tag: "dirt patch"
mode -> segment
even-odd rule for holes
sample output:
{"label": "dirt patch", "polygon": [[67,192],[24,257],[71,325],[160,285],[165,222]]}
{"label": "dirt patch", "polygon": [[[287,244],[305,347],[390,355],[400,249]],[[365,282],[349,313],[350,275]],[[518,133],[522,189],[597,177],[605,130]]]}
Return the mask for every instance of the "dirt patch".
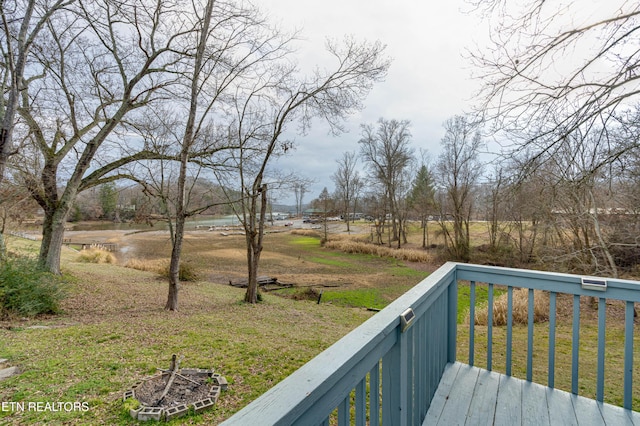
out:
{"label": "dirt patch", "polygon": [[130,409],[130,415],[137,420],[170,420],[187,415],[192,406],[195,413],[212,408],[220,396],[221,391],[225,391],[227,387],[226,379],[212,370],[193,368],[187,368],[179,369],[176,355],[173,356],[170,370],[162,370],[162,373],[145,379],[135,385],[131,389],[124,392],[124,400],[133,399],[139,406]]}
{"label": "dirt patch", "polygon": [[156,406],[169,407],[178,406],[182,404],[188,404],[208,398],[211,387],[210,377],[206,375],[202,376],[194,375],[185,373],[181,376],[176,376],[169,389],[168,393],[160,400],[170,378],[170,374],[166,373],[152,378],[142,382],[135,390],[135,397],[142,405],[149,406]]}

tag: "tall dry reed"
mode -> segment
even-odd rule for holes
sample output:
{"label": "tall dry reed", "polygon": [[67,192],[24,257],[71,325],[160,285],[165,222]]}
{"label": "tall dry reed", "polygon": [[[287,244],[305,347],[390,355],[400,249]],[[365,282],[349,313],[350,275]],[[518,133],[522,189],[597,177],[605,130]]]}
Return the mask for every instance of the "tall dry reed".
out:
{"label": "tall dry reed", "polygon": [[169,264],[169,259],[152,259],[154,260],[132,258],[127,261],[124,266],[128,268],[144,271],[157,273],[162,274],[164,270],[168,268]]}
{"label": "tall dry reed", "polygon": [[86,263],[107,264],[115,264],[117,260],[115,256],[110,252],[106,250],[98,248],[89,248],[91,249],[81,250],[77,258],[77,261]]}
{"label": "tall dry reed", "polygon": [[433,261],[433,256],[429,253],[424,251],[412,249],[397,249],[354,240],[330,240],[325,243],[325,247],[349,253],[367,254],[374,255],[381,257],[391,257],[400,260],[414,262],[429,262]]}
{"label": "tall dry reed", "polygon": [[[527,324],[528,320],[528,289],[524,288],[520,288],[513,291],[513,324]],[[534,290],[534,322],[542,322],[549,320],[549,297],[546,292]],[[493,325],[500,326],[507,324],[508,306],[508,294],[504,293],[495,299],[493,310]],[[475,317],[475,325],[488,325],[488,306],[476,310]]]}

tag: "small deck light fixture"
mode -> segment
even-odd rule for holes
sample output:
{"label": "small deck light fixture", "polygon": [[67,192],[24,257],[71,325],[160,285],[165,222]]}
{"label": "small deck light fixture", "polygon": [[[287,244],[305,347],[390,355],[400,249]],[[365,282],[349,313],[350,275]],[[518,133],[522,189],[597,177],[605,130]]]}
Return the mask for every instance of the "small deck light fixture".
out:
{"label": "small deck light fixture", "polygon": [[411,308],[407,308],[400,316],[401,322],[401,331],[404,332],[412,325],[413,321],[415,318],[415,314]]}
{"label": "small deck light fixture", "polygon": [[606,291],[607,283],[606,279],[599,278],[595,277],[582,277],[582,288],[587,290]]}

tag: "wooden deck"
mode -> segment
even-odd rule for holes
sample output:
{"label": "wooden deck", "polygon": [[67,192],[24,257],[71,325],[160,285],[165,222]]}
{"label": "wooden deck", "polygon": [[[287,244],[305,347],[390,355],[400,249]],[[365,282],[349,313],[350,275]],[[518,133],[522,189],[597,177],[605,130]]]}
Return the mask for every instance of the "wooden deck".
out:
{"label": "wooden deck", "polygon": [[555,389],[456,362],[447,365],[422,426],[443,425],[607,425],[640,425],[640,413],[628,410]]}

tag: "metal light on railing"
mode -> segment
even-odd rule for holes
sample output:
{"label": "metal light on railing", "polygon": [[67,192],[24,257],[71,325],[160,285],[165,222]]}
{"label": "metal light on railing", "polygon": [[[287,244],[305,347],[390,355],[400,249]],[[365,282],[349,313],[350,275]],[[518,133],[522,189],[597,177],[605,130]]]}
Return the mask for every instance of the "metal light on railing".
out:
{"label": "metal light on railing", "polygon": [[581,283],[583,289],[601,291],[606,291],[607,287],[607,280],[601,278],[591,277],[582,277],[582,285]]}
{"label": "metal light on railing", "polygon": [[411,308],[407,308],[400,316],[401,322],[401,331],[404,333],[412,324],[415,318],[415,314]]}

